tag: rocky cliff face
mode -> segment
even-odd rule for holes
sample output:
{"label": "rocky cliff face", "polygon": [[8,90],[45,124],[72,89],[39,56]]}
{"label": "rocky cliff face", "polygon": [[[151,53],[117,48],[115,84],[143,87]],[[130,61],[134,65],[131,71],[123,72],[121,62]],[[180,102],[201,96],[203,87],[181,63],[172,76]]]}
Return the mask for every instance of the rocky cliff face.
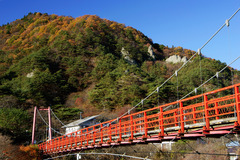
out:
{"label": "rocky cliff face", "polygon": [[152,46],[151,44],[148,48],[148,52],[151,58],[154,60],[156,59],[155,54],[153,50]]}
{"label": "rocky cliff face", "polygon": [[128,51],[124,49],[126,48],[122,47],[121,52],[122,55],[125,60],[130,64],[136,64],[136,61],[131,58],[130,59],[130,55]]}
{"label": "rocky cliff face", "polygon": [[187,62],[187,58],[185,56],[181,58],[179,55],[173,55],[168,58],[166,60],[167,63],[178,63],[182,62],[183,63]]}

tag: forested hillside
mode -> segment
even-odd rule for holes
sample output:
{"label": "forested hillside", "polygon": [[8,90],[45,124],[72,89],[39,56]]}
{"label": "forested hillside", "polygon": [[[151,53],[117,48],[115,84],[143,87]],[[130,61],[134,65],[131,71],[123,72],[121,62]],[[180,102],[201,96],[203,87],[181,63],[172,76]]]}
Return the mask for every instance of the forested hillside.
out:
{"label": "forested hillside", "polygon": [[[166,59],[172,55],[186,56],[186,58],[190,58],[195,52],[181,47],[170,47],[155,43],[149,38],[139,31],[131,27],[93,15],[87,15],[77,18],[37,13],[30,13],[20,19],[0,27],[0,126],[1,132],[7,133],[16,138],[25,134],[26,129],[31,130],[31,111],[33,106],[51,106],[59,118],[66,122],[73,120],[82,110],[84,116],[96,114],[105,111],[119,115],[123,113],[124,109],[133,106],[139,102],[160,85],[176,71],[183,63],[166,63]],[[175,77],[160,89],[159,95],[150,97],[139,110],[151,107],[155,105],[174,101],[182,97],[223,68],[225,64],[213,59],[202,56],[197,56],[179,72],[177,77]],[[203,91],[207,91],[229,85],[239,82],[239,72],[230,68],[228,68],[215,79],[211,80],[208,84],[204,86]],[[12,124],[18,124],[18,128],[14,128]]]}

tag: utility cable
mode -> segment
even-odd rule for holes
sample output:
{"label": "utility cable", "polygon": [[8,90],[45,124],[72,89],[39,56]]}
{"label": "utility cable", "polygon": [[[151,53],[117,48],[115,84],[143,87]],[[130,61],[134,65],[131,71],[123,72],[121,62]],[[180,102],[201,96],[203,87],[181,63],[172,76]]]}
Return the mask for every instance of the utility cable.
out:
{"label": "utility cable", "polygon": [[151,143],[157,150],[161,152],[161,151],[155,144]]}
{"label": "utility cable", "polygon": [[181,154],[195,154],[202,155],[217,156],[229,156],[227,157],[234,156],[240,156],[240,155],[234,154],[229,155],[231,154],[225,154],[211,153],[204,153],[200,152],[202,153],[190,152],[168,152],[162,151],[162,153],[166,153]]}
{"label": "utility cable", "polygon": [[[232,155],[228,154],[223,154],[219,153],[221,154],[216,153],[212,153],[198,152],[200,153],[192,152],[177,152],[163,151],[159,151],[163,153],[167,153],[182,154],[195,154],[202,155],[217,156],[240,156],[240,155],[236,154],[230,154]],[[66,155],[55,157],[54,157],[46,159],[44,160],[47,160],[59,158],[67,156]],[[80,153],[83,155],[96,154],[101,155],[101,153],[95,153],[91,152],[93,153]],[[105,153],[102,155],[112,155],[112,153]],[[139,158],[135,158],[138,159],[145,159],[141,157],[137,157]],[[76,154],[69,154],[71,155],[75,155],[79,153],[74,153]],[[150,153],[148,152],[140,152],[143,153]],[[135,153],[133,152],[127,152],[130,153]],[[152,153],[156,153],[158,152],[154,152]],[[121,155],[120,153],[119,155]]]}
{"label": "utility cable", "polygon": [[201,154],[201,153],[194,149],[190,144],[183,140],[183,142],[189,146],[192,150],[199,154]]}
{"label": "utility cable", "polygon": [[227,138],[228,138],[228,139],[239,147],[240,145],[234,141],[230,138],[227,136],[231,133],[232,133],[233,130],[230,130],[232,131],[227,134],[223,136]]}
{"label": "utility cable", "polygon": [[[147,160],[151,160],[151,159],[139,157],[133,156],[122,154],[107,153],[75,153],[73,154],[69,154],[68,156],[73,155],[78,155],[76,154],[85,155],[93,155],[91,154],[96,155],[108,155],[120,157],[132,158],[136,159]],[[62,156],[57,156],[55,157],[44,159],[45,160],[57,159],[58,158],[66,157],[67,155],[60,155]]]}
{"label": "utility cable", "polygon": [[[188,152],[175,152],[161,151],[162,153],[166,153],[181,154],[195,154],[202,155],[217,156],[229,156],[227,157],[232,156],[240,156],[240,155],[236,154],[230,154],[232,155],[228,154],[224,154],[212,153],[204,153],[200,152],[202,153]],[[54,158],[44,159],[47,160],[54,159],[64,157],[67,155],[62,155],[64,156],[52,157]],[[83,153],[83,155],[87,155],[92,154],[90,153]],[[142,159],[144,160],[144,158],[139,157],[137,158],[134,159]],[[129,157],[130,156],[126,156],[124,157],[132,158],[135,156]],[[120,154],[115,154],[118,156],[123,156]],[[77,153],[73,154],[70,155],[76,155]],[[147,152],[141,152],[144,153],[149,153]],[[98,153],[91,153],[93,154],[97,154]],[[109,155],[114,155],[112,154],[108,154]],[[107,155],[107,154],[103,154],[103,155]],[[101,154],[100,152],[99,155]],[[156,151],[155,153],[157,153]],[[147,160],[146,158],[145,160]]]}
{"label": "utility cable", "polygon": [[133,148],[132,148],[130,144],[129,147],[136,153],[138,152]]}
{"label": "utility cable", "polygon": [[239,147],[240,146],[239,143],[237,143],[227,136],[225,137],[228,138],[228,139]]}

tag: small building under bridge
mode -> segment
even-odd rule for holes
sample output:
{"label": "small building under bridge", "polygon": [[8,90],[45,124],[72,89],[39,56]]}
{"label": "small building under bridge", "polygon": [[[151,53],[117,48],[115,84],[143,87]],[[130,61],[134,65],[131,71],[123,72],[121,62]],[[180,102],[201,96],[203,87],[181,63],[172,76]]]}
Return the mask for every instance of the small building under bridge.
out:
{"label": "small building under bridge", "polygon": [[99,115],[93,115],[95,116],[86,117],[82,119],[77,120],[66,125],[61,128],[65,128],[65,134],[67,134],[80,130],[80,129],[88,127],[99,123],[96,119]]}

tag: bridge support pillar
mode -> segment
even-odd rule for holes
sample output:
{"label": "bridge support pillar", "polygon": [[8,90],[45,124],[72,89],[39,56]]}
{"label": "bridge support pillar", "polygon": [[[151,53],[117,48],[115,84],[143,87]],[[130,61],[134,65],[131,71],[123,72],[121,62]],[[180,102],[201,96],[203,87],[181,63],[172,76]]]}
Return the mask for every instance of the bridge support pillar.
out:
{"label": "bridge support pillar", "polygon": [[236,105],[237,119],[239,126],[240,124],[240,112],[239,114],[240,111],[240,107],[239,109],[240,104],[238,103],[240,103],[239,98],[239,90],[238,86],[234,86],[235,96],[235,104],[236,102],[235,107]]}
{"label": "bridge support pillar", "polygon": [[180,103],[180,119],[181,123],[179,124],[181,124],[181,128],[180,132],[183,133],[184,133],[184,117],[183,106],[183,102],[182,101],[178,102]]}
{"label": "bridge support pillar", "polygon": [[130,140],[133,140],[134,136],[134,126],[133,119],[133,115],[130,116],[131,124],[131,136]]}
{"label": "bridge support pillar", "polygon": [[103,143],[103,124],[101,124],[100,127],[100,131],[101,133],[100,132],[101,136],[101,146]]}
{"label": "bridge support pillar", "polygon": [[112,139],[112,134],[111,127],[111,123],[108,124],[108,130],[109,142],[111,145]]}
{"label": "bridge support pillar", "polygon": [[36,117],[37,108],[35,105],[34,110],[33,122],[32,135],[32,144],[34,144],[35,138],[35,131]]}
{"label": "bridge support pillar", "polygon": [[52,134],[51,129],[52,131],[51,124],[51,110],[49,106],[48,109],[48,113],[49,127],[49,140],[52,140]]}
{"label": "bridge support pillar", "polygon": [[144,136],[146,139],[148,135],[147,136],[148,129],[147,118],[147,114],[148,113],[144,112],[144,133],[145,131]]}
{"label": "bridge support pillar", "polygon": [[208,99],[206,94],[204,94],[204,105],[205,115],[205,119],[206,125],[205,130],[210,130],[209,114],[208,107]]}
{"label": "bridge support pillar", "polygon": [[159,120],[159,129],[161,130],[159,134],[159,137],[162,137],[160,138],[164,137],[164,132],[163,119],[163,109],[164,108],[160,107]]}
{"label": "bridge support pillar", "polygon": [[121,142],[122,140],[122,131],[121,124],[122,126],[121,121],[121,117],[118,122],[119,122],[119,140],[117,141]]}

